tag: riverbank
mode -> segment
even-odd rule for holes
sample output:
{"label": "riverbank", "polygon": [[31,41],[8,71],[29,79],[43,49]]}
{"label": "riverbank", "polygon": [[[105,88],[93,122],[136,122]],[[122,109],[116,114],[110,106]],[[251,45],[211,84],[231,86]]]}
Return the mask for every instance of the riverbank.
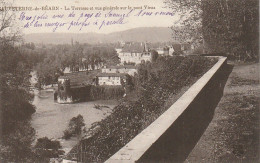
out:
{"label": "riverbank", "polygon": [[224,94],[215,111],[215,114],[212,121],[195,147],[189,155],[185,162],[187,163],[192,162],[242,162],[259,162],[259,94],[259,64],[235,64],[232,73],[231,73],[224,90]]}
{"label": "riverbank", "polygon": [[[47,137],[51,139],[56,139],[60,141],[63,149],[67,153],[72,147],[76,145],[79,140],[77,138],[73,138],[68,140],[60,139],[63,135],[63,131],[67,128],[69,122],[72,117],[75,117],[80,114],[83,116],[85,124],[86,129],[89,129],[94,122],[100,121],[109,115],[112,111],[113,107],[117,105],[117,101],[113,100],[102,100],[96,101],[86,102],[71,104],[59,104],[53,101],[53,92],[42,90],[35,94],[35,97],[33,103],[36,107],[36,112],[32,116],[32,120],[31,122],[32,126],[36,131],[36,138]],[[109,106],[101,109],[95,109],[95,105]]]}

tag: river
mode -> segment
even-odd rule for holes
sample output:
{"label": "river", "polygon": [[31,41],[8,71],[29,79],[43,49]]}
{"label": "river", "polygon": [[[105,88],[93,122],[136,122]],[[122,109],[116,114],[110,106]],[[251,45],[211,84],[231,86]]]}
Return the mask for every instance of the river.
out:
{"label": "river", "polygon": [[[113,100],[102,100],[98,101],[84,102],[72,104],[59,104],[53,101],[53,92],[51,91],[44,90],[42,91],[34,91],[35,96],[33,102],[36,107],[36,112],[32,116],[32,120],[31,122],[32,126],[36,131],[36,138],[47,137],[51,139],[55,139],[60,141],[63,149],[66,153],[79,141],[75,137],[69,140],[60,139],[63,135],[63,131],[66,129],[71,118],[76,116],[80,114],[83,116],[85,123],[86,129],[90,128],[92,123],[100,121],[106,117],[110,114],[114,106],[117,105],[117,101]],[[95,109],[93,104],[104,105],[110,108]]]}

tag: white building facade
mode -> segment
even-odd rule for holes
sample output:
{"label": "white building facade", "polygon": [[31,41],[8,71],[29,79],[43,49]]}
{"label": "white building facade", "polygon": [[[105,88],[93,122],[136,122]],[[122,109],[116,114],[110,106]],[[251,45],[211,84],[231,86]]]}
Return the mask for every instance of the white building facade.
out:
{"label": "white building facade", "polygon": [[128,63],[132,63],[139,64],[143,62],[141,61],[151,61],[152,57],[152,56],[151,52],[141,52],[143,53],[137,52],[120,52],[118,55],[118,56],[120,59],[121,64]]}
{"label": "white building facade", "polygon": [[98,82],[97,80],[97,84],[102,86],[103,85],[114,86],[118,86],[122,85],[121,81],[127,82],[126,81],[126,75],[128,74],[120,73],[102,73],[98,75],[97,78]]}
{"label": "white building facade", "polygon": [[137,69],[136,66],[128,65],[121,65],[119,66],[110,66],[102,68],[102,73],[124,73],[128,74],[132,76],[134,76],[135,73],[137,73]]}
{"label": "white building facade", "polygon": [[147,48],[146,44],[140,43],[142,44],[136,44],[132,46],[131,45],[127,47],[122,49],[122,50],[118,52],[118,56],[120,59],[121,64],[130,63],[139,64],[143,62],[141,61],[150,61],[152,60],[152,56],[151,51]]}

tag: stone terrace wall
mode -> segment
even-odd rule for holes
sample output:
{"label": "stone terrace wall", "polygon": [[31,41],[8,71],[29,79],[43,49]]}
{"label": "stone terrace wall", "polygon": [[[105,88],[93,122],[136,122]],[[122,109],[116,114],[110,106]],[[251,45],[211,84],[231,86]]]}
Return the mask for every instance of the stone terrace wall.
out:
{"label": "stone terrace wall", "polygon": [[226,62],[227,62],[227,57],[218,57],[219,61],[193,85],[166,111],[150,125],[116,153],[105,162],[109,163],[116,162],[120,163],[125,162],[183,162],[196,144],[212,119],[214,114],[214,111],[223,94],[224,86],[230,72],[228,70]]}

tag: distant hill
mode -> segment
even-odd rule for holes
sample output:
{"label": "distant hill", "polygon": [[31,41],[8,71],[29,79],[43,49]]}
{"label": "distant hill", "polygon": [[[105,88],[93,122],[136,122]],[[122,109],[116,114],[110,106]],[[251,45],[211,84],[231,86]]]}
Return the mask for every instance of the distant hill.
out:
{"label": "distant hill", "polygon": [[163,42],[174,41],[172,38],[172,32],[170,28],[164,27],[142,27],[140,28],[136,28],[118,32],[108,33],[110,34],[88,33],[40,33],[28,34],[24,36],[25,43],[26,42],[42,43],[47,44],[63,44],[67,43],[70,44],[72,39],[81,43],[87,43],[91,44],[96,43],[111,43],[121,41],[125,41],[146,42],[144,41],[151,42]]}

